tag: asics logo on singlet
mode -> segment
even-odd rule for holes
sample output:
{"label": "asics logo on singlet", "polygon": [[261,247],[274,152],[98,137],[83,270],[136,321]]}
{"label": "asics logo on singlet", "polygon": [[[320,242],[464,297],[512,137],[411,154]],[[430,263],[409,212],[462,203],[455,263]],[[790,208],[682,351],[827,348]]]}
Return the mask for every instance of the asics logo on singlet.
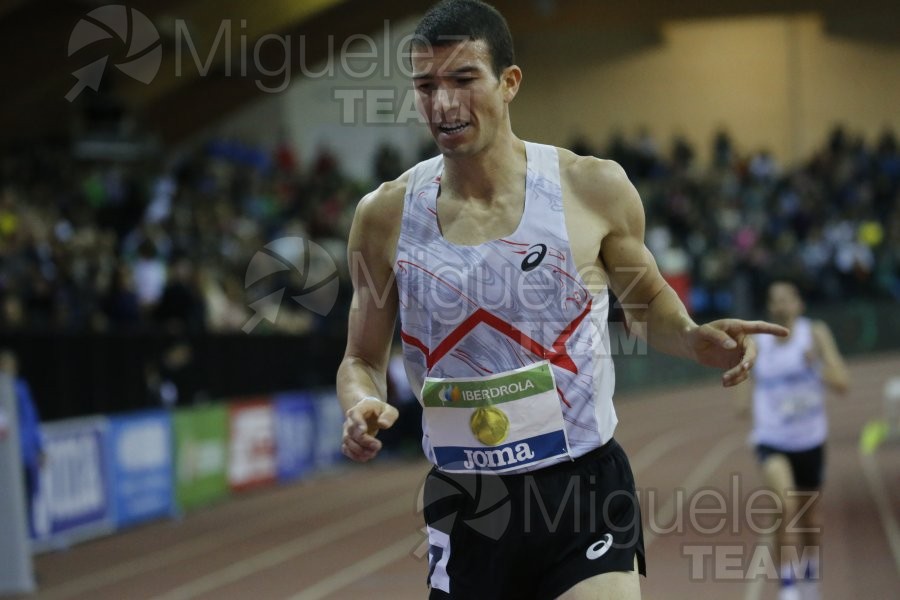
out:
{"label": "asics logo on singlet", "polygon": [[590,560],[595,560],[600,558],[608,551],[612,544],[613,538],[611,534],[607,532],[600,541],[593,543],[586,551],[586,557]]}
{"label": "asics logo on singlet", "polygon": [[547,252],[547,245],[538,243],[540,244],[535,244],[529,247],[529,252],[523,259],[521,265],[522,270],[526,272],[532,270],[538,266],[544,258]]}

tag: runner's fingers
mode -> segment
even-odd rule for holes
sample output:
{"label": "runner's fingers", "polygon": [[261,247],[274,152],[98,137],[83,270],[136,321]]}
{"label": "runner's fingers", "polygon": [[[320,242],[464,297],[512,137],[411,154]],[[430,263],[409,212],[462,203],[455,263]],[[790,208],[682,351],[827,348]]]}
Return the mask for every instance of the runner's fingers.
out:
{"label": "runner's fingers", "polygon": [[380,448],[381,444],[373,435],[364,430],[360,431],[355,428],[352,428],[349,433],[348,437],[361,445],[361,446],[373,448]]}
{"label": "runner's fingers", "polygon": [[365,462],[374,457],[375,453],[371,452],[355,451],[349,448],[345,442],[341,447],[342,453],[349,458],[357,462]]}
{"label": "runner's fingers", "polygon": [[356,441],[351,438],[344,438],[343,445],[349,450],[354,453],[361,453],[367,450]]}
{"label": "runner's fingers", "polygon": [[753,366],[757,353],[756,344],[751,336],[741,336],[740,342],[744,349],[744,352],[741,360],[741,364],[746,366],[748,371]]}
{"label": "runner's fingers", "polygon": [[756,321],[744,322],[743,330],[745,333],[760,334],[768,334],[780,337],[785,337],[790,334],[790,330],[782,326],[767,322],[758,320]]}
{"label": "runner's fingers", "polygon": [[747,361],[742,361],[740,364],[727,371],[723,374],[723,385],[730,387],[742,382],[748,378],[751,366],[751,363]]}
{"label": "runner's fingers", "polygon": [[362,432],[366,431],[367,427],[366,420],[359,410],[351,409],[347,413],[347,417],[352,427]]}
{"label": "runner's fingers", "polygon": [[379,416],[377,422],[379,428],[384,429],[388,428],[393,425],[399,415],[399,411],[394,407],[387,404]]}
{"label": "runner's fingers", "polygon": [[344,437],[348,436],[362,442],[366,437],[374,439],[370,434],[368,436],[368,427],[364,419],[356,412],[352,410],[348,412],[344,425]]}
{"label": "runner's fingers", "polygon": [[361,461],[369,460],[375,456],[380,449],[380,445],[375,448],[360,445],[359,443],[354,440],[346,437],[342,445],[342,451],[345,455],[354,460]]}
{"label": "runner's fingers", "polygon": [[374,437],[365,432],[360,432],[352,428],[349,433],[349,434],[344,437],[345,441],[351,441],[359,447],[370,450],[380,450],[381,446],[381,442]]}
{"label": "runner's fingers", "polygon": [[703,325],[698,331],[708,342],[727,349],[732,349],[736,347],[737,343],[727,332],[710,325]]}

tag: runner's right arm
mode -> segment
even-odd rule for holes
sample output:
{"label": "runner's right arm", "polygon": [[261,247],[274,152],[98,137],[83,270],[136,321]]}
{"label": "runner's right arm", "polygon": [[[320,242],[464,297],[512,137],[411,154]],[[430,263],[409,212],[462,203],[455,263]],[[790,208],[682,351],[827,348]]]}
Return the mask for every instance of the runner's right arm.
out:
{"label": "runner's right arm", "polygon": [[375,457],[381,448],[381,443],[375,436],[378,430],[390,427],[398,417],[397,409],[386,403],[386,375],[397,310],[397,292],[391,264],[393,253],[389,240],[396,239],[395,231],[398,224],[391,219],[396,211],[390,210],[392,204],[396,205],[397,184],[393,182],[384,185],[364,198],[357,207],[348,242],[348,255],[354,294],[349,315],[347,344],[344,357],[337,372],[337,395],[347,417],[343,427],[342,452],[354,461],[365,462]]}

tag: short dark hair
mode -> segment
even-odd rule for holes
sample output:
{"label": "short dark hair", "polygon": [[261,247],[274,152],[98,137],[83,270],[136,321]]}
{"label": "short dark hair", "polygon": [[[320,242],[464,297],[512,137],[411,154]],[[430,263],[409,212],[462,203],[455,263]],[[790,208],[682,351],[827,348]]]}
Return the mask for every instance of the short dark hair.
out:
{"label": "short dark hair", "polygon": [[514,64],[515,60],[512,36],[505,18],[492,6],[479,0],[441,0],[427,11],[417,26],[412,45],[427,44],[434,46],[446,46],[468,40],[484,40],[490,49],[493,70],[498,78],[504,69]]}

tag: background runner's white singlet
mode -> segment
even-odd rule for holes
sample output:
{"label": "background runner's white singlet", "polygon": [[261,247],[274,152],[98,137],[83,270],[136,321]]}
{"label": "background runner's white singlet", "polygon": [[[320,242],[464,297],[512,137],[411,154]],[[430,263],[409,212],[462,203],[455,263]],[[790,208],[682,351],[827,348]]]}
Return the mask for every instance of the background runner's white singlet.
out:
{"label": "background runner's white singlet", "polygon": [[790,337],[784,341],[778,341],[774,336],[755,336],[758,349],[758,356],[753,369],[754,386],[753,393],[754,428],[752,436],[755,443],[768,445],[786,451],[800,451],[813,448],[824,443],[827,435],[827,419],[824,407],[824,389],[819,369],[812,364],[808,356],[814,349],[812,322],[806,318],[797,318],[793,324]]}
{"label": "background runner's white singlet", "polygon": [[[612,439],[617,420],[612,402],[615,379],[607,325],[608,295],[605,286],[593,295],[579,274],[570,249],[564,217],[557,148],[526,142],[527,169],[524,211],[516,230],[506,237],[473,246],[454,245],[442,236],[437,217],[437,202],[443,165],[442,155],[418,164],[410,171],[394,268],[397,279],[404,356],[411,385],[419,398],[426,377],[445,378],[479,377],[516,369],[547,359],[552,367],[571,457],[580,456]],[[436,462],[429,436],[429,423],[423,418],[423,448],[430,461]],[[564,455],[555,462],[568,460]]]}

